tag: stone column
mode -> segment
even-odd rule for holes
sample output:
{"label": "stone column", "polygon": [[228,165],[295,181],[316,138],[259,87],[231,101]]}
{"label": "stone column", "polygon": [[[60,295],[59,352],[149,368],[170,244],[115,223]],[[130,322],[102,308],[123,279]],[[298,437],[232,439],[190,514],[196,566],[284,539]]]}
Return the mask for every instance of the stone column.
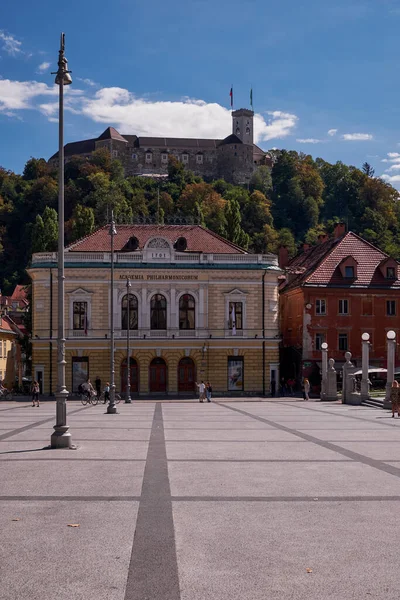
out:
{"label": "stone column", "polygon": [[369,353],[370,341],[369,343],[370,335],[367,333],[362,333],[362,369],[361,392],[361,400],[364,401],[369,398],[369,377],[368,373],[369,369]]}
{"label": "stone column", "polygon": [[322,401],[326,400],[327,388],[327,383],[328,361],[328,345],[325,341],[321,344],[322,360],[322,371],[321,392],[320,399]]}
{"label": "stone column", "polygon": [[387,331],[387,376],[386,391],[384,405],[385,408],[390,408],[391,404],[390,397],[391,389],[394,378],[395,360],[396,338],[396,333],[393,331]]}
{"label": "stone column", "polygon": [[352,356],[351,352],[345,352],[345,358],[346,362],[343,366],[343,370],[342,393],[342,403],[346,403],[349,397],[353,390],[347,388],[349,387],[348,376],[354,370],[354,366],[351,360]]}
{"label": "stone column", "polygon": [[335,361],[332,357],[329,361],[329,367],[327,373],[327,383],[325,399],[328,401],[337,401],[337,376],[335,366]]}

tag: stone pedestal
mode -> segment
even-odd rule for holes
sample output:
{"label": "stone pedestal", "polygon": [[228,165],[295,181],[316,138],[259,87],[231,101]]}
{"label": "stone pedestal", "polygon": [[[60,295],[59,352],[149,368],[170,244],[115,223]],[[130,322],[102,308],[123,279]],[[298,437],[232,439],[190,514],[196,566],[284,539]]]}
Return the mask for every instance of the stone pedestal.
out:
{"label": "stone pedestal", "polygon": [[343,373],[342,396],[342,403],[351,404],[361,404],[361,395],[355,392],[355,380],[354,373],[356,369],[351,361],[352,354],[346,351],[345,356],[346,361],[343,367]]}
{"label": "stone pedestal", "polygon": [[53,434],[51,436],[51,448],[71,448],[72,444],[72,437],[68,430],[69,430],[69,426],[67,425],[66,412],[66,402],[68,395],[68,391],[63,390],[56,393],[56,423]]}
{"label": "stone pedestal", "polygon": [[[369,369],[369,346],[370,348],[369,335],[367,339],[363,339],[362,344],[362,369],[361,392],[361,400],[363,401],[368,400],[370,395],[369,392],[369,377],[368,373]],[[367,337],[368,334],[362,334]]]}
{"label": "stone pedestal", "polygon": [[327,375],[326,392],[324,400],[329,401],[337,401],[337,375],[335,367],[335,361],[331,358],[329,361],[329,366],[327,371]]}

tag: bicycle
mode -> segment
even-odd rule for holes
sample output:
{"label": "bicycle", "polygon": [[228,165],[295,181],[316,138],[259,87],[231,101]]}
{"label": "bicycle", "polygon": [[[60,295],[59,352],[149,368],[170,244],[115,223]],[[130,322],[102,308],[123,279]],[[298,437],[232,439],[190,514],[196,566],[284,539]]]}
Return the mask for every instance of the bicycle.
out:
{"label": "bicycle", "polygon": [[11,401],[13,400],[13,396],[12,392],[5,388],[1,389],[0,390],[0,399],[3,399],[7,401]]}
{"label": "bicycle", "polygon": [[92,394],[82,393],[84,394],[80,394],[81,402],[85,407],[88,403],[93,405],[97,405],[99,400],[96,394]]}
{"label": "bicycle", "polygon": [[[102,392],[99,398],[99,402],[105,404],[106,404],[108,400],[105,398],[105,394],[106,393]],[[115,404],[119,404],[121,400],[121,396],[120,395],[116,393],[115,396]]]}

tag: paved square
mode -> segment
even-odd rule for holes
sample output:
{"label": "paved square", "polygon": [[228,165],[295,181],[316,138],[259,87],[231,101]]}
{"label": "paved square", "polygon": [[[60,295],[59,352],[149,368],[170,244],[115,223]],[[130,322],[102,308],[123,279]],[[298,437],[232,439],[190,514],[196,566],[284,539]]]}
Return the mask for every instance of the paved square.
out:
{"label": "paved square", "polygon": [[333,600],[396,599],[400,598],[400,572],[398,568],[398,513],[400,509],[400,422],[381,410],[280,399],[258,402],[221,400],[208,405],[189,402],[136,402],[118,405],[119,415],[107,415],[103,406],[87,407],[71,402],[68,408],[68,422],[76,450],[48,450],[55,413],[54,402],[43,402],[38,410],[24,403],[0,403],[0,600],[292,600]]}

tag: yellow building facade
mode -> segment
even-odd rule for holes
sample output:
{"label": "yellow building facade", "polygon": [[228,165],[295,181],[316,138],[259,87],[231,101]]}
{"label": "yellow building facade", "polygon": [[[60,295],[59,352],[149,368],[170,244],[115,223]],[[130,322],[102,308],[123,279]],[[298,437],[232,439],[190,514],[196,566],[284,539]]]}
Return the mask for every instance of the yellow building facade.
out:
{"label": "yellow building facade", "polygon": [[[196,381],[210,381],[215,394],[261,394],[269,392],[271,380],[279,382],[278,277],[281,273],[275,255],[252,255],[200,226],[118,225],[114,243],[114,284],[111,290],[111,270],[110,237],[106,226],[65,250],[65,308],[67,389],[76,394],[79,384],[88,377],[93,381],[99,376],[103,385],[111,380],[111,292],[113,296],[115,382],[117,391],[125,393],[127,376],[127,336],[129,323],[131,393],[133,398],[148,395],[167,394],[173,397],[194,394]],[[41,384],[43,393],[55,392],[57,384],[57,253],[34,254],[29,271],[33,285],[33,375]]]}
{"label": "yellow building facade", "polygon": [[17,335],[13,330],[10,325],[8,318],[0,315],[0,380],[4,385],[6,387],[11,389],[14,384],[16,369],[15,365],[16,351],[16,345]]}

